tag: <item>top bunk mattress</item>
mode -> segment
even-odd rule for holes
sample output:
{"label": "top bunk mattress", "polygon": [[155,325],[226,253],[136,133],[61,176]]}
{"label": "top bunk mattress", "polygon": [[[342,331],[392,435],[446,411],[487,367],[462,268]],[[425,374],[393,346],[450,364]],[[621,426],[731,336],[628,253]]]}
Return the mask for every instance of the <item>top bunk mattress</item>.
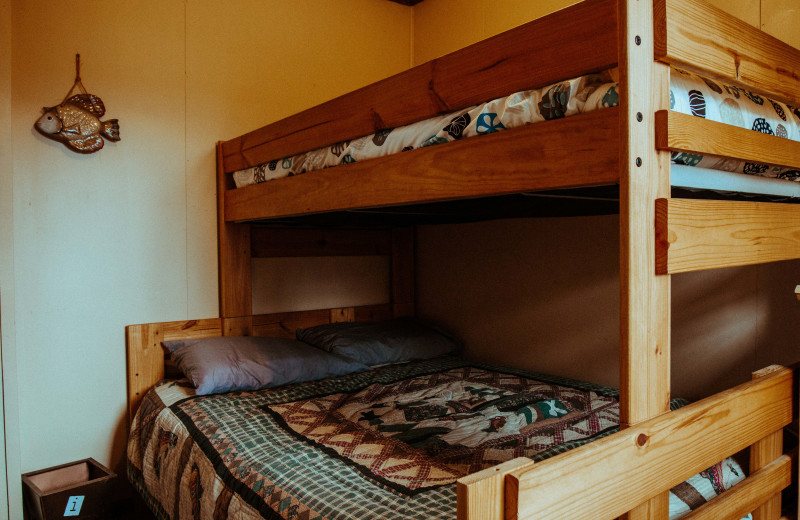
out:
{"label": "top bunk mattress", "polygon": [[[233,177],[237,188],[344,164],[352,163],[554,119],[558,119],[617,105],[619,101],[618,84],[613,70],[560,82],[540,89],[522,91],[461,110],[392,129],[386,129],[370,135],[272,161],[234,172]],[[736,86],[722,84],[679,69],[672,69],[670,84],[670,108],[675,111],[800,142],[800,108],[772,100]],[[800,170],[717,157],[672,152],[672,164],[697,168],[699,180],[695,180],[691,170],[678,176],[672,185],[683,187],[772,194],[793,197],[800,196]],[[742,174],[770,181],[741,183]],[[736,173],[740,175],[706,175],[707,170]]]}

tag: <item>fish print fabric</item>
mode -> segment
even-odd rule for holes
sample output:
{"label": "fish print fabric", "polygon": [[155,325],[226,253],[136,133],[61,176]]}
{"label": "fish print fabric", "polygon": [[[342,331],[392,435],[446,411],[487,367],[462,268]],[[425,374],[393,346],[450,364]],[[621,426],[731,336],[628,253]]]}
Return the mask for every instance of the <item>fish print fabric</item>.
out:
{"label": "fish print fabric", "polygon": [[[618,85],[608,72],[564,81],[539,89],[519,92],[456,112],[393,129],[383,130],[375,134],[233,172],[233,177],[238,188],[279,178],[449,142],[618,105],[619,100]],[[672,110],[785,138],[800,141],[800,108],[773,101],[735,86],[729,86],[674,68],[671,75],[670,101]],[[691,166],[800,181],[800,171],[761,164],[673,152],[673,162]]]}
{"label": "fish print fabric", "polygon": [[147,393],[132,425],[128,446],[128,477],[159,519],[184,520],[250,519],[319,520],[365,520],[454,519],[456,511],[456,478],[520,455],[539,461],[619,430],[617,392],[606,387],[470,361],[453,356],[387,367],[330,379],[258,391],[198,396],[187,381],[162,381]]}
{"label": "fish print fabric", "polygon": [[[703,78],[692,73],[676,69],[671,70],[670,109],[679,112],[800,142],[800,108],[774,101],[742,88]],[[672,152],[672,159],[674,163],[759,176],[785,179],[800,182],[800,170],[793,169],[712,156],[704,156],[688,153]]]}
{"label": "fish print fabric", "polygon": [[[732,458],[728,458],[693,476],[671,489],[669,499],[669,520],[676,520],[702,506],[715,497],[740,482],[744,479],[744,472],[740,465]],[[752,514],[748,514],[740,520],[752,520]]]}

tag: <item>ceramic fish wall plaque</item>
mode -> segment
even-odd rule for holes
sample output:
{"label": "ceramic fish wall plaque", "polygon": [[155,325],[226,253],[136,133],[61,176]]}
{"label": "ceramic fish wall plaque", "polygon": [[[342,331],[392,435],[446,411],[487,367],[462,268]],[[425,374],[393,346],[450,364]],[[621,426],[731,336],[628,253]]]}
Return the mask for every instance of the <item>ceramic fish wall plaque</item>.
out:
{"label": "ceramic fish wall plaque", "polygon": [[[120,132],[118,119],[100,120],[105,114],[105,107],[102,101],[98,96],[88,93],[82,83],[80,76],[80,54],[76,54],[76,77],[73,86],[59,105],[43,108],[44,113],[35,124],[35,128],[46,137],[62,142],[75,151],[83,153],[93,153],[103,148],[104,144],[103,138],[113,141],[120,141]],[[80,89],[79,94],[71,95],[76,88]]]}
{"label": "ceramic fish wall plaque", "polygon": [[105,113],[105,108],[101,98],[91,94],[76,94],[59,105],[43,109],[44,113],[35,125],[42,134],[50,138],[61,141],[76,151],[84,153],[91,153],[103,149],[104,143],[102,136],[111,141],[120,141],[120,136],[118,120],[113,118],[106,121],[99,120]]}

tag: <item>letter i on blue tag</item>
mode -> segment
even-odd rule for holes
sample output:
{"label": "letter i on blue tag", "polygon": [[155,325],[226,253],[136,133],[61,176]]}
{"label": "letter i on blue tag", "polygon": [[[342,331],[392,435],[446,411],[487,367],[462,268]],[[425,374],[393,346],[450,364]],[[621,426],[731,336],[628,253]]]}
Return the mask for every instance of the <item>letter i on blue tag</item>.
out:
{"label": "letter i on blue tag", "polygon": [[81,508],[85,497],[83,496],[70,496],[67,503],[63,517],[78,516],[80,513]]}

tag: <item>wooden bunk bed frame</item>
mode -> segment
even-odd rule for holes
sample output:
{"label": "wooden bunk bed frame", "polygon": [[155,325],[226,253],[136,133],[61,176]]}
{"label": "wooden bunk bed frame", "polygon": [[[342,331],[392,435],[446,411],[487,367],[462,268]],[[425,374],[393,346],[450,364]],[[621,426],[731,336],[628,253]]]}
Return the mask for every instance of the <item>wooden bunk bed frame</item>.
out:
{"label": "wooden bunk bed frame", "polygon": [[[686,519],[736,519],[753,510],[755,520],[780,518],[780,492],[791,483],[791,458],[782,453],[782,429],[797,416],[796,378],[791,369],[773,366],[756,373],[752,381],[670,413],[670,274],[681,272],[800,258],[800,205],[670,198],[670,151],[691,151],[800,168],[800,144],[669,112],[669,66],[680,67],[786,101],[800,100],[800,51],[703,2],[695,0],[588,0],[218,145],[218,205],[220,318],[131,326],[127,328],[129,408],[132,417],[144,392],[165,375],[161,340],[236,334],[291,336],[295,328],[334,321],[379,319],[414,314],[414,232],[412,227],[326,230],[272,228],[269,221],[304,215],[585,186],[620,184],[621,432],[539,463],[519,458],[461,479],[458,485],[458,519],[466,520],[593,518],[667,519],[668,489],[727,456],[750,447],[750,476],[742,483],[689,515]],[[230,175],[235,170],[405,124],[521,90],[616,67],[620,75],[620,106],[600,111],[274,181],[236,190]],[[387,305],[253,316],[251,305],[251,256],[314,256],[368,253],[391,257],[391,301]],[[631,474],[637,474],[635,486],[628,485]]]}

